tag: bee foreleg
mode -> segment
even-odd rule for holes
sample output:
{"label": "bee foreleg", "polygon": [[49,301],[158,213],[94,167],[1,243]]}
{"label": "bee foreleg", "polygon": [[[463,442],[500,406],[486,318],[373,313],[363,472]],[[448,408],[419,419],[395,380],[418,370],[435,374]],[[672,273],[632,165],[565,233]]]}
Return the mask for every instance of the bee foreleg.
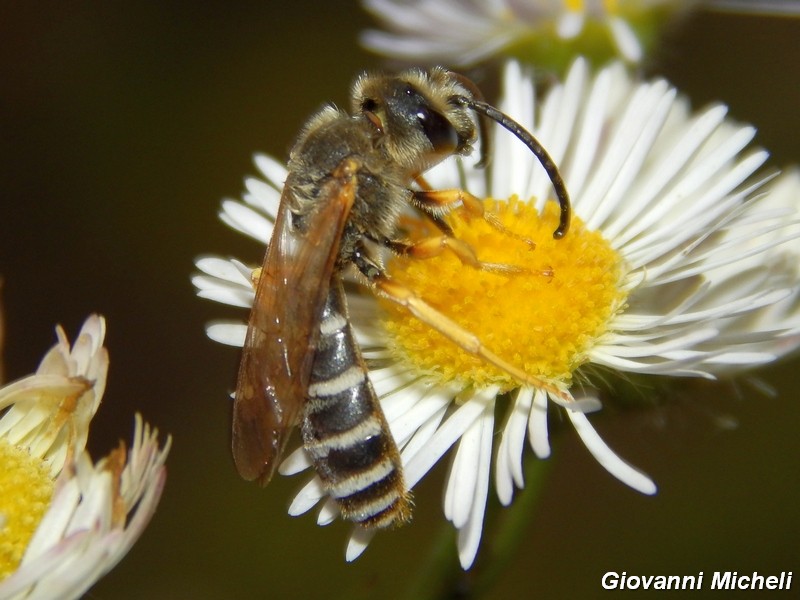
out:
{"label": "bee foreleg", "polygon": [[[520,267],[503,263],[492,263],[479,260],[474,250],[468,243],[449,235],[439,235],[424,238],[414,242],[408,242],[396,240],[383,240],[381,243],[399,256],[403,256],[420,259],[426,259],[440,256],[445,250],[449,250],[465,265],[482,270],[506,274],[520,273],[529,271]],[[540,271],[541,275],[549,277],[553,274],[551,270]]]}
{"label": "bee foreleg", "polygon": [[527,237],[516,234],[505,227],[500,221],[495,214],[486,211],[483,203],[479,198],[464,190],[460,189],[432,190],[412,190],[412,204],[427,215],[442,229],[441,224],[448,228],[443,230],[445,234],[451,234],[450,228],[442,220],[442,216],[453,210],[459,209],[464,211],[470,216],[483,219],[491,226],[502,233],[527,244],[531,250],[535,248],[535,242]]}

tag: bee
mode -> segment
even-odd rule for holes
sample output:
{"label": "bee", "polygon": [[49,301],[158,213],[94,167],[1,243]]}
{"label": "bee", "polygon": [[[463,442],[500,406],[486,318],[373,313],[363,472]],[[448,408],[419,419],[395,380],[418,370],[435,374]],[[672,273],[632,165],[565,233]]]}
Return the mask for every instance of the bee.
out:
{"label": "bee", "polygon": [[[233,412],[232,451],[239,475],[266,485],[273,475],[292,428],[299,426],[304,446],[327,493],[336,501],[344,518],[369,528],[401,524],[411,517],[411,497],[404,482],[401,458],[375,393],[349,321],[342,274],[353,267],[373,292],[397,303],[466,350],[508,372],[522,382],[551,388],[486,348],[478,338],[427,303],[412,290],[389,278],[377,253],[381,247],[403,256],[425,258],[448,250],[475,268],[504,268],[479,262],[471,248],[457,239],[443,217],[450,210],[468,210],[501,229],[477,198],[462,190],[429,190],[421,174],[449,156],[469,154],[480,137],[482,165],[489,156],[488,122],[495,121],[518,137],[539,159],[552,181],[561,209],[556,239],[566,235],[570,218],[569,196],[557,168],[539,142],[516,122],[484,101],[474,82],[439,66],[428,70],[411,69],[396,75],[364,74],[353,83],[350,114],[328,106],[309,119],[289,154],[288,170],[271,238],[257,282],[236,387]],[[412,243],[398,237],[398,218],[411,206],[431,219],[439,235]]]}

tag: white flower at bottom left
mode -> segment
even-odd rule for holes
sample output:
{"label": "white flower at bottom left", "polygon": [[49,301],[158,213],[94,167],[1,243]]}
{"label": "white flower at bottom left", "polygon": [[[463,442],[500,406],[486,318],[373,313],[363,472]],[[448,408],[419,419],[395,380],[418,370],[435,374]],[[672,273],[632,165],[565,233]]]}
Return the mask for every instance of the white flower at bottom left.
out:
{"label": "white flower at bottom left", "polygon": [[87,319],[71,347],[62,328],[57,327],[58,342],[43,358],[36,373],[0,388],[0,520],[0,600],[78,598],[121,560],[146,527],[159,501],[166,476],[164,464],[172,440],[159,447],[157,433],[136,414],[132,446],[127,450],[124,443],[94,464],[85,448],[91,420],[102,399],[108,368],[108,353],[103,344],[106,320],[94,314]]}

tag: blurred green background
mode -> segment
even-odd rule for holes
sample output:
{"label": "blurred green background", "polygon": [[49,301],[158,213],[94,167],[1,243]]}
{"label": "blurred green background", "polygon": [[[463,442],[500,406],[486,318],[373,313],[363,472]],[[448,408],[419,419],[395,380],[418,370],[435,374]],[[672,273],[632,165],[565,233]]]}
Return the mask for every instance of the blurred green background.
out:
{"label": "blurred green background", "polygon": [[[382,64],[357,45],[356,34],[372,23],[355,2],[164,2],[5,3],[0,11],[0,202],[0,261],[6,329],[4,365],[7,380],[29,374],[54,340],[53,325],[62,323],[72,339],[86,315],[95,310],[107,316],[111,369],[106,398],[93,424],[90,450],[98,458],[123,438],[129,441],[135,410],[174,439],[166,491],[154,520],[132,552],[88,596],[92,598],[194,598],[198,599],[398,597],[426,564],[442,529],[442,466],[417,488],[414,524],[377,538],[357,563],[346,565],[343,556],[348,525],[316,526],[313,517],[291,518],[284,511],[303,478],[278,478],[266,491],[238,479],[229,456],[229,393],[234,379],[238,352],[206,340],[203,326],[209,319],[245,315],[195,298],[189,280],[195,256],[211,252],[259,262],[263,249],[227,229],[217,218],[220,198],[241,193],[243,176],[255,173],[250,156],[260,150],[282,158],[306,117],[328,99],[345,105],[349,83],[358,70]],[[690,575],[717,570],[775,573],[800,569],[798,360],[759,371],[759,377],[779,389],[777,398],[751,392],[747,383],[689,386],[657,409],[629,411],[612,406],[592,419],[609,444],[659,483],[659,495],[647,499],[619,483],[597,465],[568,426],[554,422],[554,452],[549,477],[518,551],[490,597],[598,597],[604,572]],[[754,123],[778,166],[798,161],[800,21],[698,14],[670,33],[654,67],[691,96],[695,107],[719,98],[730,104],[733,117]],[[480,557],[486,555],[498,512],[489,516]],[[468,591],[471,574],[456,581],[453,590]]]}

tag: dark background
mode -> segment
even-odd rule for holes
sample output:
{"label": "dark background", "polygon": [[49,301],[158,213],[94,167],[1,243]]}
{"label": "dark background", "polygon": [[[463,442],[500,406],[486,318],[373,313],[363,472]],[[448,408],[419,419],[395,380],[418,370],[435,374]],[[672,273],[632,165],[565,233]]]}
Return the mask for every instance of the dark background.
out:
{"label": "dark background", "polygon": [[[206,340],[203,327],[207,320],[244,313],[195,298],[189,280],[195,256],[211,252],[257,262],[263,250],[230,230],[217,219],[220,198],[240,195],[243,176],[255,173],[250,156],[258,150],[282,157],[303,120],[326,99],[344,104],[353,74],[381,62],[357,46],[356,35],[371,22],[354,2],[160,2],[148,3],[5,3],[0,10],[0,262],[6,330],[4,365],[7,380],[29,374],[54,340],[53,325],[63,323],[71,339],[92,310],[106,315],[111,363],[107,394],[92,427],[91,451],[96,458],[130,435],[135,410],[174,439],[165,494],[149,529],[123,562],[91,591],[89,598],[131,598],[394,597],[423,566],[442,527],[442,467],[419,485],[414,524],[378,538],[355,565],[342,560],[348,526],[316,527],[313,517],[289,518],[284,512],[301,479],[280,478],[263,491],[236,476],[229,454],[229,400],[238,352]],[[601,577],[608,569],[636,574],[706,574],[707,587],[713,570],[799,572],[798,465],[797,360],[761,370],[759,376],[779,390],[777,398],[750,392],[747,383],[693,386],[657,409],[632,411],[610,408],[592,419],[610,445],[657,480],[660,494],[646,499],[619,483],[594,462],[569,427],[554,424],[554,453],[549,479],[523,541],[491,597],[599,597]],[[772,151],[776,166],[798,160],[800,21],[699,14],[670,33],[654,70],[668,77],[699,105],[719,98],[730,104],[732,116],[758,126],[760,143]]]}

